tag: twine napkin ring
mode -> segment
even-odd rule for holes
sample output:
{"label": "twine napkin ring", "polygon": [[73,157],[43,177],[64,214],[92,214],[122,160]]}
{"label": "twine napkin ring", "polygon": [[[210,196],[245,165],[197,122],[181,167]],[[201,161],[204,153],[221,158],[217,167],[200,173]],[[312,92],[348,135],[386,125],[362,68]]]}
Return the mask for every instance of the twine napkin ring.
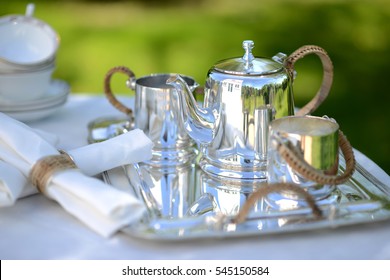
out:
{"label": "twine napkin ring", "polygon": [[44,157],[40,159],[35,163],[30,172],[29,177],[33,185],[36,186],[38,190],[43,194],[47,185],[50,181],[55,173],[65,170],[70,169],[77,169],[77,167],[72,158],[72,157],[65,152],[64,151],[60,151],[61,154],[57,155],[52,155]]}

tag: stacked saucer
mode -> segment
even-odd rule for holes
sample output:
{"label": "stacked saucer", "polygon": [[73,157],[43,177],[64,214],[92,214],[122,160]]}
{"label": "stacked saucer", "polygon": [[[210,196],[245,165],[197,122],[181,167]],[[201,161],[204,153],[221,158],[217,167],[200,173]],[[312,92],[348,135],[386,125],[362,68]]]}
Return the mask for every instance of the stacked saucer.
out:
{"label": "stacked saucer", "polygon": [[0,111],[16,119],[24,122],[28,122],[38,120],[48,116],[57,111],[66,101],[70,91],[69,84],[61,80],[52,79],[49,86],[45,92],[43,96],[38,99],[15,102],[7,100],[0,99]]}
{"label": "stacked saucer", "polygon": [[10,115],[22,121],[29,121],[38,119],[46,116],[56,111],[60,105],[64,104],[69,93],[69,86],[65,82],[52,79],[52,75],[55,69],[56,55],[59,44],[59,36],[51,26],[44,22],[33,17],[34,8],[34,4],[28,4],[25,15],[11,15],[0,17],[0,111]]}

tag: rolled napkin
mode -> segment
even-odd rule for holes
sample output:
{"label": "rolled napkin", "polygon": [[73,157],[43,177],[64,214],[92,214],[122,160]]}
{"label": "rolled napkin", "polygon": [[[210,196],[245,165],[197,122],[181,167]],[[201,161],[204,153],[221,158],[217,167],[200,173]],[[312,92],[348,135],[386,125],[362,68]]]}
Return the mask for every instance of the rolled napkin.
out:
{"label": "rolled napkin", "polygon": [[[85,174],[89,176],[93,176],[110,169],[123,165],[144,161],[150,158],[151,142],[140,129],[136,129],[129,132],[107,140],[103,142],[96,143],[73,149],[67,152],[80,170]],[[11,173],[20,173],[18,169],[8,165],[7,168],[0,168],[0,207],[9,206],[13,205],[17,199],[39,192],[26,178],[22,179],[18,178],[17,182],[13,178],[18,176],[11,175]],[[51,145],[55,145],[58,141],[55,135],[38,130],[33,130]],[[10,169],[17,169],[11,172]]]}
{"label": "rolled napkin", "polygon": [[[37,190],[19,170],[15,167],[1,160],[0,161],[0,207],[12,206],[17,199],[37,193]],[[39,135],[49,143],[54,146],[58,143],[59,138],[55,135],[38,129],[34,129],[35,133]]]}
{"label": "rolled napkin", "polygon": [[18,169],[11,165],[1,160],[0,161],[0,206],[9,206],[13,205],[18,198],[21,197],[24,188],[27,183],[27,179],[24,176]]}
{"label": "rolled napkin", "polygon": [[138,129],[135,129],[102,142],[95,143],[71,150],[67,151],[78,167],[87,175],[92,176],[116,167],[128,164],[140,162],[150,159],[151,155],[152,143],[150,139],[146,136],[142,130]]}
{"label": "rolled napkin", "polygon": [[[0,121],[2,125],[0,131],[0,159],[9,166],[16,168],[26,179],[32,175],[32,179],[46,196],[56,201],[65,209],[101,235],[107,237],[126,225],[140,218],[145,210],[144,204],[129,194],[115,189],[99,180],[85,175],[73,166],[73,162],[65,155],[60,155],[57,149],[39,135],[31,128],[5,115],[0,112]],[[152,142],[142,133],[138,131],[133,134],[122,134],[115,142],[129,141],[131,143],[136,142],[144,145],[132,145],[137,151],[125,153],[129,156],[133,156],[136,152],[136,160],[143,161],[151,158]],[[90,174],[108,166],[104,164],[95,169],[91,168],[86,171]],[[78,157],[77,153],[73,150],[71,157]],[[89,164],[96,165],[96,157]],[[59,159],[59,165],[51,161]],[[127,160],[123,159],[118,165],[123,164]],[[83,166],[89,166],[84,160]],[[117,161],[111,160],[112,165]],[[99,144],[96,148],[102,148]],[[62,163],[66,165],[64,170]],[[91,156],[94,151],[90,150]],[[86,150],[81,151],[85,154]],[[49,174],[44,176],[41,174]]]}

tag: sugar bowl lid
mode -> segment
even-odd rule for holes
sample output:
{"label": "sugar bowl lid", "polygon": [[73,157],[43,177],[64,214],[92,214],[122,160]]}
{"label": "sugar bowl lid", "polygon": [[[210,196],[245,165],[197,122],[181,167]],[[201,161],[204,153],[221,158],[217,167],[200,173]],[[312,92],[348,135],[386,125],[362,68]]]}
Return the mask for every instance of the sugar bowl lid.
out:
{"label": "sugar bowl lid", "polygon": [[234,75],[249,76],[264,75],[271,74],[279,71],[283,69],[283,60],[285,56],[284,54],[279,54],[272,59],[265,58],[259,57],[254,57],[252,53],[252,49],[254,48],[254,42],[250,40],[245,40],[242,45],[245,51],[244,56],[222,60],[218,62],[212,67],[211,71],[215,70],[219,72]]}

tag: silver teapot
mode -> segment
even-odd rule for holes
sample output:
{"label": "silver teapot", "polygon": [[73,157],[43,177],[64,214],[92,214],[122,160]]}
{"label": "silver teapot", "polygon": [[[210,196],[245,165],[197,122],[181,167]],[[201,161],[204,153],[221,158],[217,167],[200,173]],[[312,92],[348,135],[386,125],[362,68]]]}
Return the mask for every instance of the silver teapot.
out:
{"label": "silver teapot", "polygon": [[289,56],[279,52],[273,58],[254,57],[252,53],[254,42],[249,40],[243,42],[244,56],[218,61],[208,72],[204,90],[204,102],[202,108],[196,101],[190,89],[184,80],[178,75],[167,80],[167,84],[176,88],[173,94],[174,105],[179,107],[174,111],[181,113],[181,119],[188,134],[198,143],[202,155],[199,164],[203,171],[209,174],[242,181],[249,180],[266,179],[268,136],[269,124],[273,119],[287,116],[294,115],[293,83],[295,74],[294,67],[295,62],[308,54],[314,53],[320,57],[323,67],[323,81],[320,89],[312,100],[299,111],[296,115],[304,115],[312,113],[328,95],[333,79],[333,68],[331,60],[325,51],[317,46],[303,46]]}

